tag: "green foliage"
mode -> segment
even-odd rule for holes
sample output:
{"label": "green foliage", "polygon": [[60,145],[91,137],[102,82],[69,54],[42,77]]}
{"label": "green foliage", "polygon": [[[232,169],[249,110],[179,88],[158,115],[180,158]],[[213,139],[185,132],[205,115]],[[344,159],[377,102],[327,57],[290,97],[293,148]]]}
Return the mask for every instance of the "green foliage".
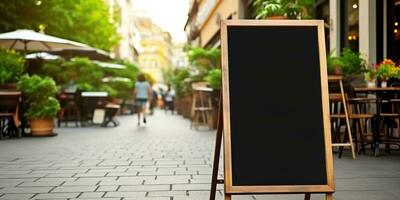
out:
{"label": "green foliage", "polygon": [[180,68],[182,69],[177,69],[174,71],[174,75],[171,81],[172,85],[176,92],[176,96],[178,97],[182,97],[187,95],[191,93],[191,89],[190,74],[189,69],[185,68]]}
{"label": "green foliage", "polygon": [[[58,84],[64,87],[68,85],[71,80],[76,85],[78,90],[85,91],[105,91],[109,93],[109,96],[125,99],[126,98],[130,98],[133,90],[136,77],[140,70],[134,65],[126,61],[119,61],[119,64],[123,64],[127,67],[124,69],[107,68],[101,67],[86,58],[75,58],[68,61],[50,61],[43,66],[43,71],[48,75],[54,78]],[[102,81],[105,77],[109,78],[109,81]]]}
{"label": "green foliage", "polygon": [[188,54],[189,61],[191,65],[190,72],[191,75],[190,78],[192,82],[201,81],[203,81],[205,76],[207,75],[209,71],[220,67],[220,58],[221,54],[220,49],[214,48],[210,49],[206,49],[198,47],[193,47],[189,49]]}
{"label": "green foliage", "polygon": [[312,0],[253,0],[253,6],[255,10],[255,15],[256,19],[264,19],[268,17],[275,16],[285,16],[291,19],[299,19],[297,18],[307,19],[312,18],[313,5],[314,1]]}
{"label": "green foliage", "polygon": [[49,97],[40,103],[30,104],[30,106],[28,110],[26,111],[25,116],[30,119],[43,118],[54,118],[59,110],[60,110],[60,105],[57,99],[53,97]]}
{"label": "green foliage", "polygon": [[16,82],[21,75],[22,75],[25,70],[25,59],[18,53],[17,52],[8,50],[0,49],[0,84]]}
{"label": "green foliage", "polygon": [[327,57],[327,66],[328,74],[330,74],[334,72],[335,68],[336,67],[343,68],[343,62],[342,62],[340,57],[337,57],[333,55],[334,52],[333,51],[329,53]]}
{"label": "green foliage", "polygon": [[164,76],[167,77],[166,80],[171,83],[176,92],[178,98],[190,94],[192,89],[190,85],[194,82],[200,82],[207,81],[211,87],[215,88],[219,88],[220,86],[221,75],[220,70],[220,60],[221,54],[220,49],[216,48],[208,49],[197,47],[188,46],[184,49],[186,49],[188,56],[190,66],[169,71],[164,71]]}
{"label": "green foliage", "polygon": [[12,31],[16,29],[30,29],[37,30],[44,29],[47,34],[73,40],[91,45],[92,46],[109,51],[119,40],[115,25],[109,22],[109,14],[108,7],[104,1],[100,0],[40,0],[0,0],[0,12],[2,16],[0,19],[0,32],[5,32]]}
{"label": "green foliage", "polygon": [[203,66],[207,68],[211,68],[214,67],[219,66],[220,59],[221,53],[219,49],[218,48],[206,49],[198,47],[191,47],[188,52],[188,56],[189,62],[193,65],[198,65]]}
{"label": "green foliage", "polygon": [[344,75],[353,75],[360,74],[366,71],[366,62],[361,56],[359,52],[354,52],[350,49],[348,48],[344,48],[342,51],[340,60],[343,64],[343,71]]}
{"label": "green foliage", "polygon": [[55,81],[49,77],[41,77],[37,75],[29,76],[30,75],[25,75],[20,78],[17,84],[18,89],[22,91],[25,97],[25,101],[28,105],[28,109],[27,109],[25,114],[27,118],[51,118],[55,117],[57,113],[60,109],[60,106],[55,96],[57,89]]}
{"label": "green foliage", "polygon": [[[133,98],[133,94],[134,82],[130,81],[120,81],[117,80],[109,82],[107,84],[110,89],[109,92],[111,92],[111,94],[115,91],[114,96],[120,99],[131,99]],[[113,96],[112,94],[111,96]]]}
{"label": "green foliage", "polygon": [[222,74],[222,73],[221,69],[212,69],[214,70],[210,70],[205,78],[206,82],[207,81],[211,88],[216,89],[221,89],[221,84],[222,78],[221,80]]}
{"label": "green foliage", "polygon": [[282,5],[282,1],[280,0],[254,0],[253,2],[253,6],[254,6],[256,10],[255,9],[256,15],[256,19],[263,19],[267,17],[276,16],[282,16],[285,14],[284,5]]}

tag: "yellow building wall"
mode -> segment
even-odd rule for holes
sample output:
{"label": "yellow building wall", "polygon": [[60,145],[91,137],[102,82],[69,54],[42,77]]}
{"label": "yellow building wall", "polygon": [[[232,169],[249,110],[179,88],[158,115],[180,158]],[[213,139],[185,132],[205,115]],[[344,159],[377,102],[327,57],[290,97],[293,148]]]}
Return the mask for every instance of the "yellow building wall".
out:
{"label": "yellow building wall", "polygon": [[[155,78],[157,82],[163,82],[162,73],[163,69],[166,69],[170,67],[170,62],[168,58],[168,48],[169,50],[168,44],[162,41],[158,40],[146,39],[148,40],[143,40],[142,39],[141,44],[143,48],[143,52],[139,55],[139,64],[142,71],[149,73]],[[153,66],[153,62],[157,63],[157,66]]]}
{"label": "yellow building wall", "polygon": [[237,14],[239,7],[239,0],[219,0],[206,19],[204,23],[200,25],[200,36],[201,46],[204,47],[220,29],[220,25],[217,21],[217,17],[219,13],[220,16],[221,21],[222,20],[226,19],[231,15],[232,15],[232,19],[236,19],[237,18]]}

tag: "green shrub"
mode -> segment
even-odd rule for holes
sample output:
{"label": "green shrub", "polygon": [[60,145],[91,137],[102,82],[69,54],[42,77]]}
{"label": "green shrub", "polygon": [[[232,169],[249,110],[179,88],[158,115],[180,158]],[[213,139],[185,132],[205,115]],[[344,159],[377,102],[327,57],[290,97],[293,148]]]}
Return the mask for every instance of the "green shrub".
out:
{"label": "green shrub", "polygon": [[340,57],[333,56],[333,52],[331,52],[328,54],[327,61],[327,68],[328,74],[330,74],[334,72],[336,66],[337,67],[338,67],[342,69],[343,67],[343,63]]}
{"label": "green shrub", "polygon": [[26,104],[27,102],[28,108],[25,114],[26,118],[51,118],[55,117],[58,111],[60,110],[60,106],[55,96],[57,92],[57,88],[55,82],[52,78],[48,77],[41,77],[37,75],[29,76],[30,75],[25,75],[20,78],[17,84],[18,89],[21,90],[24,95],[24,100]]}
{"label": "green shrub", "polygon": [[361,56],[359,52],[354,52],[350,49],[348,48],[344,48],[341,54],[341,56],[340,60],[343,64],[343,71],[344,75],[348,76],[351,75],[355,75],[363,73],[366,71],[366,62]]}
{"label": "green shrub", "polygon": [[216,89],[221,89],[221,78],[222,74],[221,69],[212,69],[214,70],[210,70],[205,78],[206,82],[207,81],[211,88]]}
{"label": "green shrub", "polygon": [[[126,61],[116,61],[120,64],[127,66],[123,69],[119,69],[102,67],[94,63],[90,60],[86,58],[75,58],[68,61],[52,61],[46,64],[43,68],[46,74],[51,76],[63,87],[70,83],[71,80],[80,91],[107,91],[111,97],[123,98],[131,98],[131,95],[137,75],[139,71],[138,67],[135,65]],[[125,81],[103,81],[105,77],[122,78],[129,79],[128,83],[124,83]]]}
{"label": "green shrub", "polygon": [[18,78],[22,75],[25,70],[25,59],[18,53],[14,51],[8,50],[0,49],[0,84],[17,82]]}

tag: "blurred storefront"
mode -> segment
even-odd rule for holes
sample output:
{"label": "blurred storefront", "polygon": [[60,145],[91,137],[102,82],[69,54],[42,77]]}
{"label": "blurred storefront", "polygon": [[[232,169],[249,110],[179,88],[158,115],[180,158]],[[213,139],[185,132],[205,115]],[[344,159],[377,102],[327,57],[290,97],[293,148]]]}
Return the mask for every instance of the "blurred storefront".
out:
{"label": "blurred storefront", "polygon": [[339,54],[342,48],[346,47],[359,52],[366,57],[367,61],[371,64],[379,62],[385,58],[390,58],[399,62],[400,58],[400,0],[315,0],[316,18],[325,20],[327,50]]}

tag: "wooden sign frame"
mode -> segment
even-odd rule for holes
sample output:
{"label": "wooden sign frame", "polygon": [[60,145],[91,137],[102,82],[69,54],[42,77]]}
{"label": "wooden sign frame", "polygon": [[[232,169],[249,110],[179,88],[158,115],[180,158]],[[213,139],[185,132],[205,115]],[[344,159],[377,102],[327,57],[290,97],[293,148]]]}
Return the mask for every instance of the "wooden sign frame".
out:
{"label": "wooden sign frame", "polygon": [[[330,126],[329,100],[326,61],[326,57],[324,31],[324,25],[322,20],[225,20],[221,22],[221,32],[222,72],[222,97],[224,101],[222,102],[223,110],[224,164],[224,176],[225,194],[229,195],[224,197],[229,200],[231,194],[276,194],[299,193],[307,193],[306,197],[310,193],[327,193],[327,199],[332,199],[332,194],[335,190],[333,174],[333,163]],[[255,186],[234,186],[232,180],[232,165],[231,142],[230,100],[228,50],[228,27],[232,26],[310,26],[317,27],[320,68],[321,92],[324,134],[325,154],[326,172],[327,184],[321,185],[277,185]]]}

